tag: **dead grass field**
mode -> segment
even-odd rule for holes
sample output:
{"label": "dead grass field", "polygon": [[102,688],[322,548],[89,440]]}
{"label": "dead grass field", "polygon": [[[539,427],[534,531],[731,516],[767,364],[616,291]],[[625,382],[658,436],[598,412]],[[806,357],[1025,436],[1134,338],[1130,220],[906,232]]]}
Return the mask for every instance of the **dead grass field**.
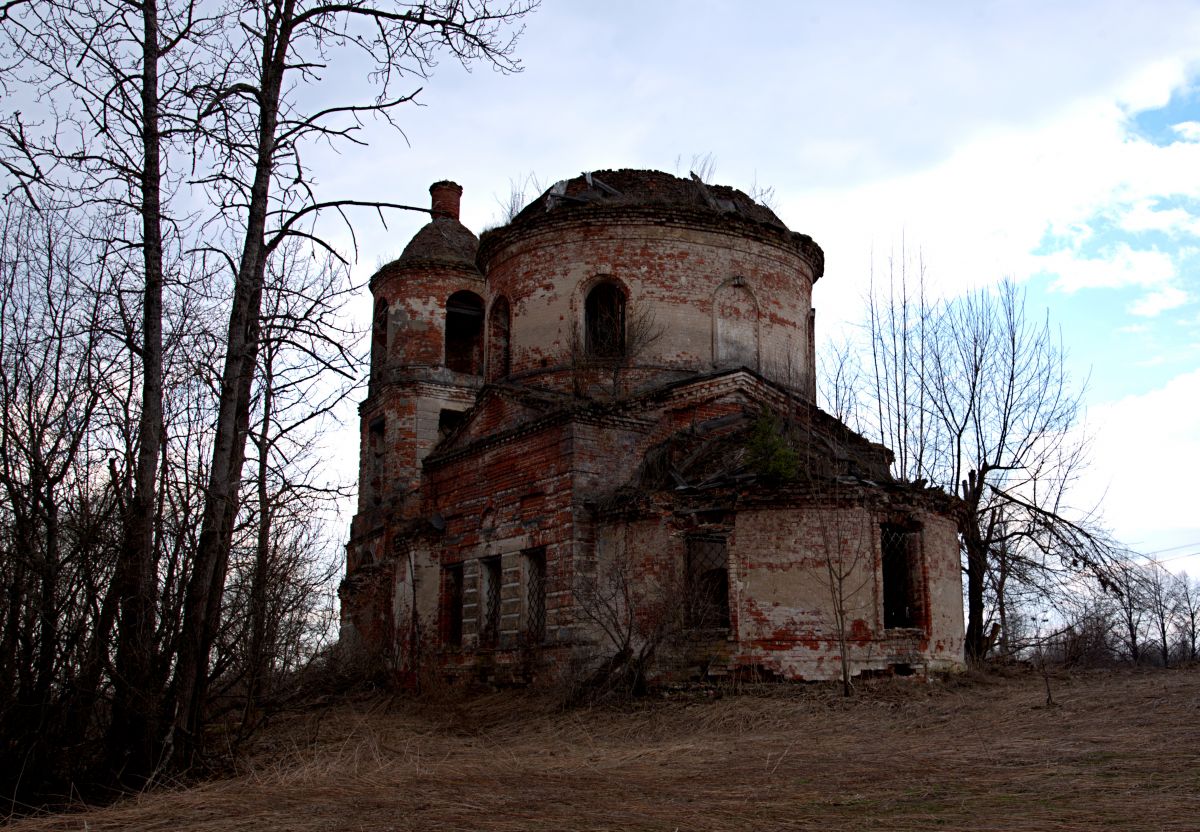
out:
{"label": "dead grass field", "polygon": [[492,694],[457,706],[372,700],[287,717],[264,736],[242,775],[185,790],[157,791],[102,810],[21,820],[14,830],[299,830],[486,830],[493,832],[531,830],[1200,830],[1200,669],[1170,671],[1058,674],[1051,679],[1057,706],[1048,708],[1040,675],[972,676],[927,684],[902,680],[862,684],[855,699],[843,701],[827,686],[807,686],[707,700],[689,695],[619,709],[557,711],[545,700],[515,693]]}

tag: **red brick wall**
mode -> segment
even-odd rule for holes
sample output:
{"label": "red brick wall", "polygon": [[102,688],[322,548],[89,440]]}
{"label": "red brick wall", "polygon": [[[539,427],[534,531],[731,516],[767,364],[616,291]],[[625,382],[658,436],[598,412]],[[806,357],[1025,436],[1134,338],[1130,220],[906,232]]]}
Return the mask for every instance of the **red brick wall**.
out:
{"label": "red brick wall", "polygon": [[811,268],[799,252],[776,240],[751,238],[735,230],[725,232],[665,216],[653,222],[642,216],[615,216],[605,223],[568,218],[549,224],[494,253],[487,265],[489,293],[506,295],[512,307],[512,368],[514,375],[571,364],[573,348],[583,331],[584,295],[599,278],[613,278],[628,292],[627,330],[639,315],[648,315],[649,327],[660,335],[630,358],[632,364],[710,372],[714,367],[714,299],[720,286],[735,277],[742,278],[743,291],[753,296],[758,315],[759,367],[766,375],[808,392],[812,366],[808,328],[812,285]]}
{"label": "red brick wall", "polygon": [[384,299],[389,303],[388,357],[391,366],[439,366],[444,363],[445,305],[448,298],[457,291],[470,291],[483,298],[486,293],[482,276],[466,270],[450,268],[411,268],[391,266],[383,269],[373,280],[373,300]]}

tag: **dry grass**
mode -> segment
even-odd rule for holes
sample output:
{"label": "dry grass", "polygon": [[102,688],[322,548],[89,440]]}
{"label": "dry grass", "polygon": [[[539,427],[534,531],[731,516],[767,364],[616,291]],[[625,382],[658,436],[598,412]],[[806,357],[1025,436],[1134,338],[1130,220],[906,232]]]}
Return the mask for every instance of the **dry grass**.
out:
{"label": "dry grass", "polygon": [[241,776],[186,790],[150,793],[106,809],[20,821],[16,830],[423,830],[763,830],[786,829],[855,830],[1200,830],[1200,669],[1163,672],[1088,673],[1054,678],[1055,707],[1046,707],[1040,676],[968,677],[943,683],[884,682],[862,685],[855,700],[841,701],[828,688],[809,686],[707,701],[683,697],[632,708],[557,713],[543,700],[517,694],[497,694],[454,706],[363,702],[290,718],[267,733]]}

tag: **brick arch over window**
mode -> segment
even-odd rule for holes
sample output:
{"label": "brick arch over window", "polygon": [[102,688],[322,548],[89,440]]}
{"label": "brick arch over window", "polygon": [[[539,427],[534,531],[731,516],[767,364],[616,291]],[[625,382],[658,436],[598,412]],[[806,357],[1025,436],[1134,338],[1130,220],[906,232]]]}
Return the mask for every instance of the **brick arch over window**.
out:
{"label": "brick arch over window", "polygon": [[586,351],[589,356],[597,358],[619,358],[624,356],[626,351],[626,318],[627,296],[625,290],[614,280],[602,279],[590,288],[586,296],[584,306],[584,330]]}
{"label": "brick arch over window", "polygon": [[446,302],[445,337],[445,366],[452,371],[474,375],[482,375],[483,353],[483,325],[484,303],[480,295],[464,290],[453,293]]}
{"label": "brick arch over window", "polygon": [[760,327],[758,303],[743,277],[733,277],[722,284],[715,292],[713,302],[713,362],[716,367],[723,368],[748,367],[755,370],[760,370],[759,353],[759,331]]}
{"label": "brick arch over window", "polygon": [[488,318],[487,371],[487,381],[494,381],[507,377],[511,372],[511,315],[509,301],[503,296],[499,296],[493,301]]}

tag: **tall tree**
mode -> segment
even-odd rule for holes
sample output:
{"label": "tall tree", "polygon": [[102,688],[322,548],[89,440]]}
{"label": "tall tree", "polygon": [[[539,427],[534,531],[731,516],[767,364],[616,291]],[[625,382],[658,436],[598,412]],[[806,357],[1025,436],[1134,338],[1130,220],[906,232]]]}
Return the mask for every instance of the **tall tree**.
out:
{"label": "tall tree", "polygon": [[[96,315],[96,330],[126,351],[125,375],[104,407],[115,417],[110,479],[123,524],[114,584],[115,661],[112,668],[111,765],[133,783],[144,782],[169,756],[184,767],[192,762],[202,724],[242,483],[262,333],[266,264],[288,239],[332,252],[316,222],[324,213],[356,206],[407,209],[401,204],[319,199],[302,154],[314,143],[363,143],[357,131],[368,116],[393,123],[393,112],[416,94],[397,85],[426,75],[446,51],[465,65],[481,62],[506,72],[520,69],[513,55],[519,20],[537,0],[445,1],[406,4],[379,0],[140,0],[23,1],[4,3],[0,17],[0,85],[26,93],[28,108],[0,115],[4,191],[34,203],[57,200],[109,221],[102,238],[113,289],[106,314]],[[309,107],[329,58],[354,58],[372,63],[367,101],[350,100],[342,83],[329,105]],[[228,325],[203,332],[188,313],[197,306],[191,282],[204,280],[211,253],[229,265],[231,291],[212,293]],[[167,352],[188,340],[194,374],[171,390]],[[212,410],[208,420],[203,384],[210,379]],[[174,397],[181,408],[172,427],[168,404]]]}
{"label": "tall tree", "polygon": [[[111,737],[115,765],[136,777],[147,775],[153,763],[159,702],[152,679],[157,602],[156,489],[163,435],[163,303],[168,237],[178,242],[179,230],[167,207],[180,182],[180,163],[171,163],[171,148],[189,145],[195,134],[190,95],[202,66],[196,46],[216,29],[216,21],[193,2],[124,2],[120,0],[46,1],[17,6],[4,21],[5,52],[9,60],[9,74],[48,103],[41,123],[30,129],[19,112],[8,115],[3,132],[8,141],[8,169],[28,194],[37,189],[95,212],[107,212],[119,218],[108,241],[112,256],[119,260],[136,251],[130,270],[136,277],[136,311],[119,315],[120,325],[111,331],[136,358],[140,380],[136,429],[123,498],[123,546],[117,574],[120,600]],[[125,313],[124,289],[120,287],[117,304]]]}
{"label": "tall tree", "polygon": [[1179,580],[1179,625],[1180,656],[1182,661],[1193,662],[1198,659],[1198,625],[1200,625],[1200,582],[1184,573]]}
{"label": "tall tree", "polygon": [[1158,562],[1151,562],[1142,567],[1143,577],[1144,597],[1153,633],[1157,640],[1159,656],[1163,667],[1169,667],[1171,656],[1171,637],[1174,631],[1180,614],[1182,589],[1180,585],[1183,579],[1169,571]]}
{"label": "tall tree", "polygon": [[[1085,465],[1087,444],[1080,431],[1081,393],[1073,388],[1065,366],[1064,353],[1047,320],[1029,317],[1023,292],[1012,282],[934,303],[927,294],[923,264],[912,265],[904,251],[881,281],[872,276],[866,331],[870,364],[863,369],[862,405],[857,406],[867,431],[895,450],[895,474],[903,479],[928,481],[961,498],[959,528],[967,590],[966,652],[971,660],[985,656],[995,635],[986,632],[987,581],[990,573],[1001,583],[1017,573],[1032,581],[1049,580],[1057,570],[1085,570],[1104,583],[1113,546],[1091,512],[1071,505],[1069,491]],[[840,411],[856,408],[839,400]],[[841,369],[842,378],[855,375]]]}
{"label": "tall tree", "polygon": [[113,503],[89,474],[100,455],[95,418],[113,360],[92,324],[101,300],[89,285],[96,263],[89,245],[73,238],[62,216],[50,211],[37,212],[14,197],[0,217],[0,594],[0,733],[6,738],[0,751],[0,781],[5,798],[19,797],[25,789],[70,776],[76,762],[54,757],[55,744],[68,740],[81,746],[92,738],[85,725],[98,690],[117,595],[106,590],[114,545],[103,527],[110,521]]}
{"label": "tall tree", "polygon": [[[373,0],[307,3],[302,0],[243,0],[233,6],[236,25],[226,27],[225,60],[213,83],[202,91],[207,100],[201,111],[215,165],[206,180],[225,218],[233,224],[239,254],[230,258],[234,281],[205,506],[197,554],[187,592],[174,689],[175,714],[173,743],[177,761],[187,766],[197,748],[209,681],[209,656],[218,628],[249,426],[251,392],[261,338],[260,320],[266,264],[271,253],[290,237],[301,237],[327,249],[313,224],[321,213],[353,206],[406,209],[412,206],[351,200],[318,201],[300,151],[313,141],[358,140],[355,134],[363,117],[376,116],[390,120],[395,109],[413,98],[413,91],[395,95],[393,90],[403,76],[428,73],[440,51],[448,51],[464,64],[480,61],[509,72],[520,68],[513,56],[517,34],[509,27],[536,5],[535,0],[464,4],[457,0],[404,4]],[[332,54],[358,52],[375,65],[376,99],[308,109],[296,91],[319,80],[319,71]]]}

